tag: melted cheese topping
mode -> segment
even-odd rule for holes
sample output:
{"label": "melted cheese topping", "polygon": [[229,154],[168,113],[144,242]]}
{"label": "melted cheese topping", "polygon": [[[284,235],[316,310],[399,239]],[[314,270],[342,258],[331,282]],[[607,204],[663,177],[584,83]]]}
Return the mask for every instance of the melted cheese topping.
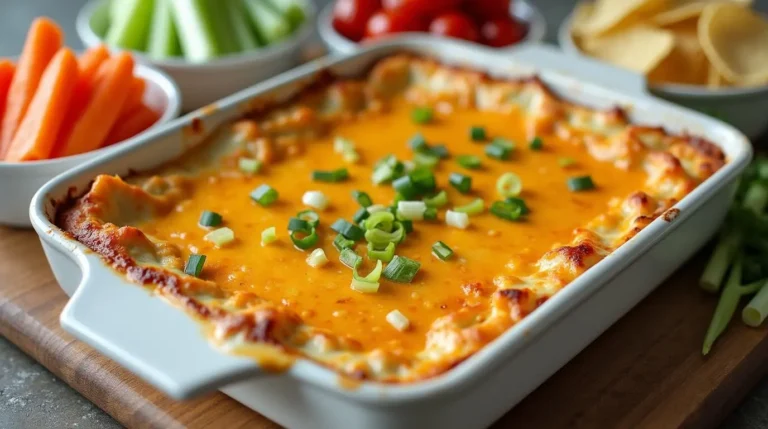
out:
{"label": "melted cheese topping", "polygon": [[[257,357],[265,365],[264,349],[310,357],[348,376],[394,382],[418,380],[444,372],[501,334],[594,264],[628,240],[725,163],[722,153],[711,143],[689,136],[671,136],[661,129],[630,125],[620,110],[598,112],[558,100],[537,80],[500,82],[475,73],[448,68],[428,60],[398,55],[381,62],[364,82],[341,81],[306,94],[289,105],[261,113],[215,132],[206,145],[159,171],[130,178],[130,184],[116,177],[98,176],[88,194],[61,208],[56,224],[102,255],[129,279],[152,288],[206,323],[212,339],[226,350]],[[418,221],[396,253],[421,262],[421,269],[410,285],[383,281],[378,293],[365,295],[350,289],[351,270],[340,263],[329,225],[339,218],[350,219],[359,206],[350,194],[353,189],[367,192],[376,203],[390,205],[395,195],[391,186],[371,184],[372,164],[387,154],[410,160],[409,139],[419,131],[430,144],[446,144],[452,156],[435,169],[438,187],[449,192],[449,209],[483,197],[487,211],[473,217],[466,231],[446,226],[442,208],[437,222]],[[328,209],[320,212],[319,243],[332,262],[318,269],[306,264],[307,253],[293,248],[286,232],[287,220],[303,209],[302,194],[309,190],[321,190],[331,201]],[[509,222],[488,214],[487,205],[499,198],[494,187],[498,176],[512,171],[523,179],[523,197],[532,211],[523,222]],[[236,241],[219,249],[202,238],[209,231],[197,225],[203,210],[217,211],[235,233]],[[469,127],[483,125],[489,137],[504,137],[518,144],[510,160],[500,161],[484,156],[484,144],[469,139]],[[354,141],[362,161],[348,166],[333,150],[333,139],[339,135]],[[249,192],[264,182],[280,192],[279,202],[265,208],[250,201]],[[349,170],[349,179],[341,183],[320,183],[310,180],[311,170],[332,170],[344,166]],[[183,263],[192,252],[208,256],[199,279],[182,274]],[[255,155],[267,164],[255,177],[237,172],[237,158]],[[448,174],[459,171],[472,177],[472,194],[463,195],[448,185]],[[438,114],[431,124],[417,125],[410,118],[413,106],[433,106]],[[589,174],[598,188],[584,192],[569,192],[567,178]],[[431,245],[440,239],[456,251],[451,261],[440,261],[431,255]],[[480,155],[484,164],[480,170],[464,170],[454,159],[461,154]],[[410,327],[402,332],[387,323],[386,314],[397,309],[410,320]],[[262,229],[277,226],[279,240],[265,247],[259,243]],[[527,146],[533,135],[543,138],[544,150],[534,151]],[[575,165],[562,169],[557,161],[564,156],[576,160]],[[357,243],[357,254],[365,255],[365,243]],[[368,260],[361,271],[366,272],[373,266]]]}

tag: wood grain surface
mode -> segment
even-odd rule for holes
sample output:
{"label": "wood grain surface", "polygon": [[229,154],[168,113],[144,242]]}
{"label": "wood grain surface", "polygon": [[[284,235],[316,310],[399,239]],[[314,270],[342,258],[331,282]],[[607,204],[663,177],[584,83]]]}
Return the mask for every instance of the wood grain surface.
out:
{"label": "wood grain surface", "polygon": [[[709,358],[703,359],[699,353],[703,336],[717,299],[700,291],[695,284],[710,249],[706,249],[691,260],[653,293],[532,394],[495,424],[494,428],[638,428],[715,427],[768,370],[768,342],[765,329],[750,329],[739,323],[732,324]],[[67,298],[51,274],[36,235],[30,232],[0,228],[0,333],[127,427],[177,428],[275,428],[279,426],[220,393],[182,403],[170,399],[82,343],[75,340],[60,328],[58,318]]]}

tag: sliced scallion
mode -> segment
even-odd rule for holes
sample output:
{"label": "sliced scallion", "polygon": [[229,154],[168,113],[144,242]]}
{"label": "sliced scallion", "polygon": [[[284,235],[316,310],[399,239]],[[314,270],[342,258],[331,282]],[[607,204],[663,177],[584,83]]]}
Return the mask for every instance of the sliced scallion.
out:
{"label": "sliced scallion", "polygon": [[441,261],[445,261],[449,259],[453,254],[453,250],[442,241],[438,241],[433,244],[432,249],[432,255],[441,260]]}
{"label": "sliced scallion", "polygon": [[389,280],[400,283],[410,283],[420,269],[420,263],[409,258],[397,255],[393,259],[387,266],[382,275]]}
{"label": "sliced scallion", "polygon": [[536,136],[530,141],[529,146],[530,149],[536,151],[543,149],[543,141],[540,137]]}
{"label": "sliced scallion", "polygon": [[228,244],[232,243],[235,239],[234,233],[231,229],[226,227],[222,227],[217,229],[210,232],[204,236],[204,240],[214,243],[215,246],[220,247],[226,246]]}
{"label": "sliced scallion", "polygon": [[324,210],[329,206],[329,201],[327,197],[322,192],[318,191],[308,191],[303,194],[302,199],[302,203],[307,206],[320,210]]}
{"label": "sliced scallion", "polygon": [[489,210],[492,214],[499,218],[511,221],[516,221],[521,219],[523,215],[523,210],[522,206],[504,201],[495,201],[491,206]]}
{"label": "sliced scallion", "polygon": [[470,216],[475,215],[482,213],[485,207],[484,200],[479,198],[467,204],[462,206],[455,207],[453,210],[457,212],[465,213]]}
{"label": "sliced scallion", "polygon": [[431,147],[429,150],[430,153],[435,156],[442,159],[449,158],[450,154],[447,148],[444,144],[439,144]]}
{"label": "sliced scallion", "polygon": [[317,249],[313,250],[307,258],[306,261],[308,265],[314,268],[320,267],[328,263],[329,261],[323,249],[318,247]]}
{"label": "sliced scallion", "polygon": [[503,198],[512,197],[519,195],[522,190],[522,181],[516,174],[508,172],[503,174],[497,179],[496,186],[497,193]]}
{"label": "sliced scallion", "polygon": [[349,222],[344,219],[338,219],[331,225],[331,229],[341,234],[346,238],[355,241],[357,241],[363,238],[365,233],[361,228],[354,224]]}
{"label": "sliced scallion", "polygon": [[350,140],[346,138],[342,137],[335,137],[333,142],[334,152],[341,154],[343,154],[346,152],[355,151],[355,144]]}
{"label": "sliced scallion", "polygon": [[447,194],[444,190],[431,197],[426,197],[422,200],[426,203],[427,207],[434,208],[439,208],[445,206],[448,202],[448,198]]}
{"label": "sliced scallion", "polygon": [[413,185],[418,193],[422,194],[434,191],[436,184],[436,180],[434,174],[429,169],[423,168],[417,168],[408,175]]}
{"label": "sliced scallion", "polygon": [[410,321],[398,310],[393,310],[387,314],[386,317],[387,322],[391,325],[396,329],[401,332],[407,331],[410,325]]}
{"label": "sliced scallion", "polygon": [[371,197],[365,192],[356,190],[352,192],[352,196],[357,202],[361,207],[365,208],[370,207],[373,203]]}
{"label": "sliced scallion", "polygon": [[277,240],[276,229],[274,226],[266,228],[262,231],[261,236],[261,246],[265,246]]}
{"label": "sliced scallion", "polygon": [[346,238],[343,235],[339,234],[334,238],[333,245],[340,253],[345,249],[349,249],[354,246],[355,242]]}
{"label": "sliced scallion", "polygon": [[405,232],[404,228],[400,222],[395,222],[395,226],[391,232],[387,232],[380,229],[370,229],[365,232],[365,238],[367,242],[372,243],[376,246],[382,247],[391,242],[396,244],[402,242],[405,237]]}
{"label": "sliced scallion", "polygon": [[195,254],[191,254],[188,259],[185,265],[184,269],[184,273],[195,277],[199,277],[202,271],[204,264],[206,260],[206,255]]}
{"label": "sliced scallion", "polygon": [[391,213],[387,211],[378,211],[380,212],[371,213],[371,216],[365,220],[364,225],[365,230],[380,229],[386,232],[390,232],[394,226],[395,216]]}
{"label": "sliced scallion", "polygon": [[412,199],[417,197],[419,193],[410,176],[403,176],[393,181],[392,185],[397,192],[397,193],[401,195],[403,199]]}
{"label": "sliced scallion", "polygon": [[250,197],[253,201],[257,202],[260,206],[266,207],[270,205],[275,202],[278,198],[278,192],[270,186],[265,184],[262,184],[251,192]]}
{"label": "sliced scallion", "polygon": [[419,152],[429,150],[429,147],[426,140],[422,134],[418,133],[409,139],[408,143],[408,147],[415,152]]}
{"label": "sliced scallion", "polygon": [[380,276],[381,278],[383,264],[381,260],[378,260],[374,269],[366,276],[361,276],[357,271],[357,264],[353,269],[353,279],[351,285],[352,288],[363,293],[374,293],[378,291]]}
{"label": "sliced scallion", "polygon": [[528,214],[530,211],[525,202],[522,198],[516,197],[509,197],[505,199],[506,203],[518,206],[521,208],[521,214],[524,215]]}
{"label": "sliced scallion", "polygon": [[465,168],[474,170],[480,168],[482,163],[481,158],[477,156],[473,155],[459,155],[456,159],[457,163],[461,166]]}
{"label": "sliced scallion", "polygon": [[466,229],[469,224],[469,218],[467,214],[450,210],[447,210],[446,215],[446,224],[461,229]]}
{"label": "sliced scallion", "polygon": [[[315,228],[312,228],[308,231],[302,231],[298,230],[290,232],[290,238],[295,247],[301,250],[306,250],[316,245],[319,240],[319,237]],[[303,237],[299,235],[304,235]]]}
{"label": "sliced scallion", "polygon": [[449,183],[456,189],[460,192],[465,194],[468,193],[471,189],[472,180],[470,176],[459,173],[451,173],[449,177]]}
{"label": "sliced scallion", "polygon": [[433,118],[433,110],[428,107],[417,107],[412,110],[411,114],[411,118],[415,123],[420,124],[425,124],[431,122]]}
{"label": "sliced scallion", "polygon": [[486,146],[485,151],[486,155],[493,158],[500,160],[505,160],[509,159],[514,148],[514,144],[510,141],[500,137],[496,137],[490,144]]}
{"label": "sliced scallion", "polygon": [[296,231],[309,232],[313,228],[308,221],[298,218],[290,218],[289,220],[287,229],[292,232]]}
{"label": "sliced scallion", "polygon": [[437,209],[433,207],[428,207],[424,213],[424,220],[436,220],[437,218]]}
{"label": "sliced scallion", "polygon": [[374,260],[380,260],[384,262],[389,262],[393,259],[395,250],[395,243],[389,242],[383,250],[377,249],[373,243],[368,243],[367,247],[369,259]]}
{"label": "sliced scallion", "polygon": [[319,215],[315,211],[311,210],[304,210],[297,213],[297,218],[305,221],[312,227],[316,227],[319,223]]}
{"label": "sliced scallion", "polygon": [[413,222],[409,220],[401,220],[400,222],[402,225],[406,234],[409,233],[413,232]]}
{"label": "sliced scallion", "polygon": [[427,208],[425,202],[421,201],[400,201],[397,206],[398,218],[406,220],[424,220],[424,214]]}
{"label": "sliced scallion", "polygon": [[387,211],[387,207],[381,204],[375,204],[366,208],[367,211],[371,214],[373,214],[379,212],[383,212]]}
{"label": "sliced scallion", "polygon": [[360,207],[353,216],[353,222],[359,225],[367,218],[371,215],[370,214],[365,207]]}
{"label": "sliced scallion", "polygon": [[596,188],[590,176],[582,176],[569,178],[567,184],[570,191],[575,192],[590,190]]}
{"label": "sliced scallion", "polygon": [[251,174],[249,175],[256,174],[260,170],[261,166],[261,162],[252,158],[242,157],[238,159],[238,169],[242,172],[246,174]]}
{"label": "sliced scallion", "polygon": [[478,126],[473,126],[469,128],[469,133],[471,140],[476,141],[483,141],[487,139],[486,131],[484,127]]}
{"label": "sliced scallion", "polygon": [[558,165],[562,168],[567,168],[571,166],[575,165],[576,161],[572,158],[568,157],[562,157],[558,159]]}
{"label": "sliced scallion", "polygon": [[330,183],[345,181],[348,177],[348,172],[346,168],[340,168],[340,169],[329,171],[323,171],[317,170],[313,171],[311,177],[313,181],[326,182],[332,182]]}
{"label": "sliced scallion", "polygon": [[339,259],[342,264],[352,269],[353,269],[362,261],[362,257],[358,255],[355,251],[350,248],[346,248],[341,251]]}
{"label": "sliced scallion", "polygon": [[202,211],[199,221],[199,225],[203,227],[215,227],[221,224],[223,219],[221,215],[215,212],[209,211]]}
{"label": "sliced scallion", "polygon": [[440,159],[436,156],[430,153],[418,152],[413,154],[413,162],[416,167],[421,167],[425,168],[432,169],[438,164]]}

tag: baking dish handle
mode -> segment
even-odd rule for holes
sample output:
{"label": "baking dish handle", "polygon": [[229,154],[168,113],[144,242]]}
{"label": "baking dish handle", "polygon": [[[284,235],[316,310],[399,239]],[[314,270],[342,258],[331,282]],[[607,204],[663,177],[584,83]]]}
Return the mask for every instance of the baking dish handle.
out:
{"label": "baking dish handle", "polygon": [[588,82],[599,80],[600,86],[618,90],[628,95],[641,96],[648,96],[646,80],[642,75],[601,62],[582,56],[570,55],[553,46],[540,44],[540,45],[528,44],[515,49],[512,54],[512,58],[526,64],[533,64],[544,70],[550,70],[562,75],[571,77]]}
{"label": "baking dish handle", "polygon": [[127,281],[111,272],[96,255],[80,254],[78,263],[84,271],[81,282],[60,316],[61,325],[65,330],[131,371],[160,390],[177,399],[185,399],[264,373],[254,360],[225,354],[217,351],[206,341],[200,325],[186,314],[145,289]]}

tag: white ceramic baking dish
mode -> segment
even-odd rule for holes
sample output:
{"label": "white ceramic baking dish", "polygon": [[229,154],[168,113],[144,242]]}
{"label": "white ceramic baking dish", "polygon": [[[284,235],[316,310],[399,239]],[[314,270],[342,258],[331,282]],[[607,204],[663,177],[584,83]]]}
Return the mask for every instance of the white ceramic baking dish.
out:
{"label": "white ceramic baking dish", "polygon": [[[29,212],[57,279],[71,298],[60,317],[63,328],[175,398],[185,398],[217,388],[251,408],[290,428],[424,428],[463,429],[487,427],[556,371],[665,279],[713,235],[731,203],[738,176],[751,159],[751,147],[746,138],[732,127],[711,118],[656,99],[643,92],[644,83],[634,75],[586,59],[567,57],[550,46],[524,46],[508,57],[470,44],[421,36],[412,36],[368,48],[350,57],[321,59],[222,100],[216,112],[195,112],[112,153],[53,180],[36,193]],[[376,59],[405,49],[500,76],[528,75],[535,72],[562,96],[597,107],[626,106],[634,121],[663,125],[676,132],[685,130],[705,136],[718,144],[727,154],[729,163],[680,202],[668,216],[662,216],[519,323],[475,355],[439,377],[414,384],[388,385],[366,382],[352,387],[331,370],[301,358],[283,374],[263,373],[254,361],[220,353],[209,346],[198,325],[187,315],[127,281],[106,266],[98,256],[62,233],[51,221],[56,201],[86,190],[91,179],[98,173],[122,174],[159,165],[183,153],[202,138],[187,139],[183,130],[199,117],[207,130],[239,115],[255,99],[285,99],[326,69],[343,76],[360,76]]]}

